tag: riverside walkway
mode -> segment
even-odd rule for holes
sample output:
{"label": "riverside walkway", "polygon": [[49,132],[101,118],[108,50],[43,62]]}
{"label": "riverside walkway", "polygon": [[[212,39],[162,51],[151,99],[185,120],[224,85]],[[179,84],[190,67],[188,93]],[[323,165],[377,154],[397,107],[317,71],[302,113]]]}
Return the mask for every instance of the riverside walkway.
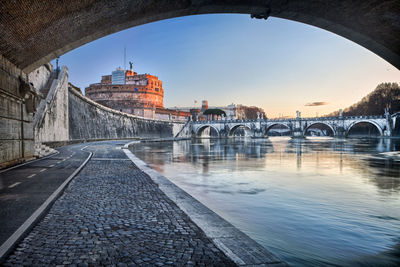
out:
{"label": "riverside walkway", "polygon": [[[168,265],[179,266],[235,266],[239,264],[228,257],[202,229],[160,189],[159,185],[127,157],[121,147],[127,141],[109,141],[68,146],[70,154],[68,160],[81,163],[89,152],[93,153],[87,164],[73,179],[63,193],[54,203],[45,215],[18,244],[1,264],[5,266],[160,266]],[[246,251],[244,256],[249,257],[247,250],[255,252],[250,262],[263,257],[262,250],[257,245],[249,248],[243,247],[237,249]],[[280,260],[267,253],[268,260],[275,266],[286,266]],[[59,157],[65,149],[61,149],[60,154],[53,157]],[[48,180],[56,178],[48,174]],[[239,237],[236,246],[242,244]],[[248,265],[243,260],[241,265]],[[18,186],[9,189],[17,190]],[[64,176],[60,172],[59,179]],[[264,267],[266,262],[260,261]],[[14,172],[20,171],[16,168]]]}

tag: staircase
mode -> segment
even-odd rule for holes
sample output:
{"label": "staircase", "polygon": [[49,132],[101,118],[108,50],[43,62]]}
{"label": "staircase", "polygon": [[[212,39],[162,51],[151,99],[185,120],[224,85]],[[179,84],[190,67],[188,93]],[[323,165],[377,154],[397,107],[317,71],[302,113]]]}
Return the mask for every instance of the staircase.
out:
{"label": "staircase", "polygon": [[35,143],[35,147],[34,154],[35,157],[39,158],[50,155],[57,152],[56,150],[52,148],[42,144],[43,143]]}
{"label": "staircase", "polygon": [[[175,136],[174,138],[179,138],[182,133],[186,130],[189,130],[190,124],[191,126],[191,121],[189,121],[191,120],[187,121],[183,127],[181,129]],[[189,137],[187,136],[182,136],[185,137]]]}
{"label": "staircase", "polygon": [[43,97],[45,100],[47,96],[53,82],[53,80],[57,78],[57,72],[54,70],[53,70],[50,75],[48,80],[46,84],[40,91],[40,92],[43,96]]}

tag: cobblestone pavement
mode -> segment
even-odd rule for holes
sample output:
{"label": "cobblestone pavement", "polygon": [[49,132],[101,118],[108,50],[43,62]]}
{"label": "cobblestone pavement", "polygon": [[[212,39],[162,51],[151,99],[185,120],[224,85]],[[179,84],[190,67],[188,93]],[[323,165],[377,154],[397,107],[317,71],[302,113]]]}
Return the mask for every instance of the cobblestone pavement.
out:
{"label": "cobblestone pavement", "polygon": [[123,151],[115,149],[115,144],[110,142],[91,145],[85,150],[91,150],[95,154],[78,176],[73,180],[64,193],[55,203],[48,213],[33,229],[8,258],[4,264],[6,266],[20,265],[37,266],[49,265],[102,266],[106,265],[129,266],[161,266],[165,265],[182,266],[234,266],[233,262],[224,255],[205,235],[158,187],[146,174],[138,169],[132,162],[128,160]]}

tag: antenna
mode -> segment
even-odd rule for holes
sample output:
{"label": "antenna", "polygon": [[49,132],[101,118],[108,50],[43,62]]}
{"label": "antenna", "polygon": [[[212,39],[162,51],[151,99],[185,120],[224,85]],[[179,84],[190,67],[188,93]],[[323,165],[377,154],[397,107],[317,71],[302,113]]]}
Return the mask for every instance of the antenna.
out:
{"label": "antenna", "polygon": [[124,73],[126,70],[126,46],[124,46]]}

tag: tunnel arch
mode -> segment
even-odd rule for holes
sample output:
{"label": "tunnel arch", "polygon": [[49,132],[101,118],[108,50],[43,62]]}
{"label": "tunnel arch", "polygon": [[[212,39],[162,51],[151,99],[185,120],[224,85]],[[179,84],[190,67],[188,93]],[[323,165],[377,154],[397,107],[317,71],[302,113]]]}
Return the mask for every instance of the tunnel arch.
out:
{"label": "tunnel arch", "polygon": [[315,125],[320,124],[328,126],[331,130],[333,134],[333,136],[336,136],[337,134],[335,130],[332,125],[328,124],[330,123],[320,122],[314,122],[312,123],[305,128],[303,134],[305,136],[307,132],[311,127]]}
{"label": "tunnel arch", "polygon": [[196,134],[195,132],[196,137],[201,137],[201,135],[205,129],[209,127],[210,128],[214,129],[216,131],[217,135],[218,138],[220,135],[219,131],[218,130],[218,129],[211,125],[207,124],[208,125],[204,125],[200,127],[196,130]]}
{"label": "tunnel arch", "polygon": [[361,123],[367,123],[373,125],[378,131],[380,136],[383,136],[383,130],[379,125],[379,124],[374,121],[366,120],[360,120],[362,121],[357,121],[350,124],[346,131],[346,136],[348,136],[350,132],[351,129],[355,126]]}
{"label": "tunnel arch", "polygon": [[26,72],[30,72],[41,65],[80,46],[110,34],[136,26],[155,21],[188,15],[222,13],[250,14],[254,17],[259,18],[277,17],[312,25],[334,33],[350,40],[368,49],[400,69],[400,29],[398,25],[400,20],[397,15],[400,11],[400,6],[394,1],[366,0],[344,0],[340,1],[310,0],[271,0],[267,1],[251,0],[216,0],[212,1],[198,0],[150,0],[146,1],[132,0],[123,0],[116,2],[107,0],[89,1],[82,1],[74,0],[62,2],[56,1],[49,2],[41,1],[36,2],[33,9],[29,0],[5,1],[0,9],[2,18],[0,25],[0,54]]}
{"label": "tunnel arch", "polygon": [[249,131],[251,131],[251,128],[248,126],[244,124],[237,124],[230,128],[228,135],[230,137],[232,137],[234,133],[238,128],[242,127],[248,130]]}

